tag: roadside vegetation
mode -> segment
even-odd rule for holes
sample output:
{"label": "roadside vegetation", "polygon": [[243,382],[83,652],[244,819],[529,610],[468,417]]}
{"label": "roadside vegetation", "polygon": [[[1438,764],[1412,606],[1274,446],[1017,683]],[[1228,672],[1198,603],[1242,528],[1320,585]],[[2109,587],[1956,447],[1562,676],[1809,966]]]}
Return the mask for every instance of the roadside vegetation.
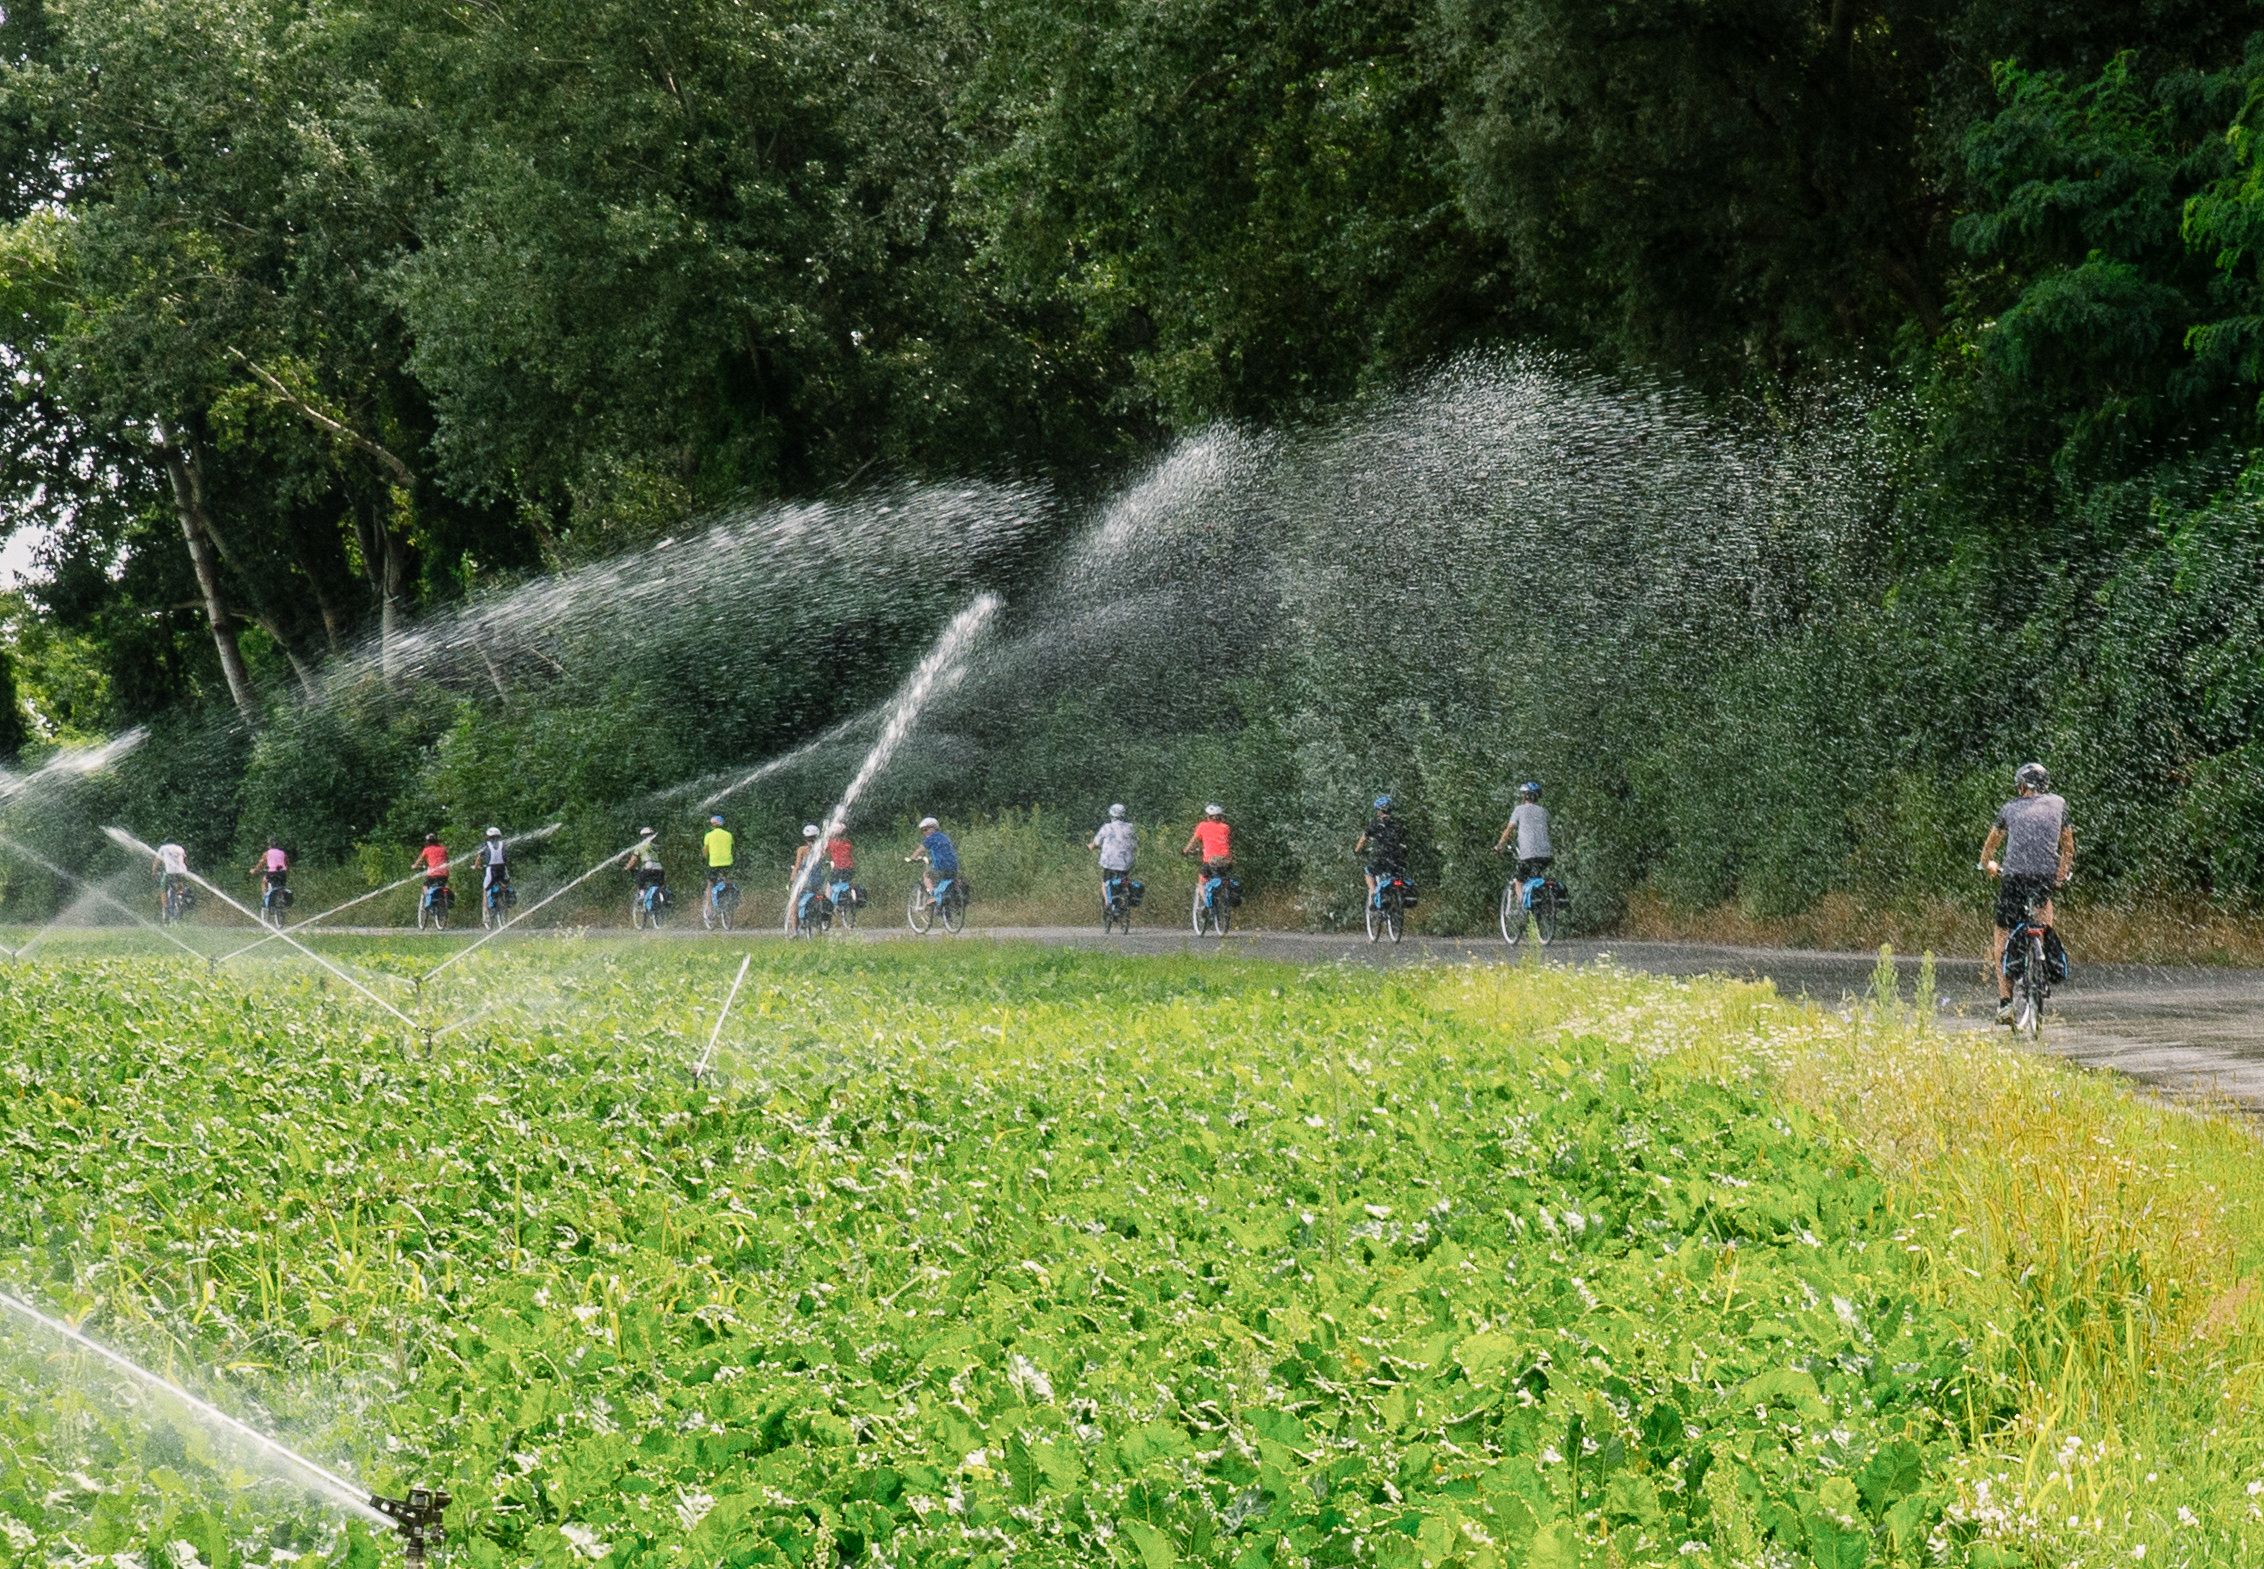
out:
{"label": "roadside vegetation", "polygon": [[[377,1487],[448,1486],[458,1564],[949,1562],[1481,1565],[1609,1563],[2038,1564],[2235,1561],[2260,1525],[2258,1183],[2249,1133],[1975,1038],[1936,1036],[1886,993],[1838,1016],[1746,986],[1534,968],[1389,972],[971,948],[762,948],[707,1083],[688,1079],[738,950],[526,943],[469,966],[434,1020],[483,1015],[421,1048],[290,963],[209,976],[112,940],[61,938],[68,961],[0,970],[0,1279]],[[369,1561],[359,1535],[10,1326],[0,1331],[0,1557],[28,1563]],[[403,966],[399,943],[340,945],[371,970]]]}

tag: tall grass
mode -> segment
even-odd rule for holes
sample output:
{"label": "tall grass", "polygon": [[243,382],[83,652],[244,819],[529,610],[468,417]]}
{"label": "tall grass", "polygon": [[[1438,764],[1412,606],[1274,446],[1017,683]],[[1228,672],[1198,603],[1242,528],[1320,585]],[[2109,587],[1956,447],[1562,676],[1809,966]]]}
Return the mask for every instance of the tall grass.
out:
{"label": "tall grass", "polygon": [[[2036,1564],[2264,1561],[2264,1169],[2254,1125],[2229,1113],[2161,1105],[2121,1080],[2013,1049],[1994,1036],[1941,1030],[1930,1012],[1902,1004],[1888,979],[1873,998],[1837,1013],[1778,1000],[1767,986],[1678,986],[1680,1005],[1662,1011],[1655,983],[1626,980],[1576,1009],[1570,1030],[1623,1037],[1692,1080],[1757,1082],[1791,1114],[1806,1115],[1884,1177],[1923,1296],[1980,1327],[1971,1350],[1970,1468],[1953,1522]],[[1531,973],[1476,972],[1458,979],[1465,1003],[1481,1018],[1531,1020],[1538,987],[1579,985]]]}

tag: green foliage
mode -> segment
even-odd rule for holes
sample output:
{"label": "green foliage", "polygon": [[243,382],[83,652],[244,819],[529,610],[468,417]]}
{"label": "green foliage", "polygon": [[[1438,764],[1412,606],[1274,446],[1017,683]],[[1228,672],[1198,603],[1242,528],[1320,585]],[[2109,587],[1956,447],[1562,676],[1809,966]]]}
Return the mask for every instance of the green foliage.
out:
{"label": "green foliage", "polygon": [[[710,1084],[684,1077],[736,956],[678,944],[601,956],[531,946],[465,974],[469,997],[501,1011],[411,1051],[337,991],[258,971],[252,986],[150,958],[10,970],[0,991],[7,1059],[0,1119],[20,1172],[0,1201],[6,1278],[378,1488],[446,1485],[460,1562],[565,1565],[600,1556],[963,1563],[971,1530],[1007,1551],[1077,1562],[1245,1564],[1368,1554],[1395,1566],[1678,1562],[1685,1542],[1840,1564],[1968,1562],[1973,1532],[1945,1516],[1969,1434],[2000,1397],[1972,1375],[1974,1326],[1926,1294],[1880,1178],[1755,1088],[1693,1079],[1567,1019],[1600,1003],[1738,1049],[1706,1002],[1608,979],[1516,979],[1492,1025],[1469,1013],[1459,980],[1000,950],[771,949],[757,957]],[[0,1506],[25,1548],[162,1555],[189,1540],[216,1565],[365,1559],[371,1545],[271,1481],[247,1488],[227,1452],[168,1413],[121,1406],[98,1374],[53,1382],[51,1348],[0,1324]],[[391,969],[400,953],[364,945],[359,961]]]}

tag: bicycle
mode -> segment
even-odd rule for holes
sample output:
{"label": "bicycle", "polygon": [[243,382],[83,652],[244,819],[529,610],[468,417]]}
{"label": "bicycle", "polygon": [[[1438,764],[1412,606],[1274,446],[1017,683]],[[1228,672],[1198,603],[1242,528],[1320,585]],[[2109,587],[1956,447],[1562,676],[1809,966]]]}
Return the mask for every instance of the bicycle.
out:
{"label": "bicycle", "polygon": [[911,891],[907,913],[908,925],[913,932],[924,935],[940,920],[946,931],[953,934],[961,932],[964,927],[967,897],[962,880],[955,874],[938,879],[932,890],[915,884]]}
{"label": "bicycle", "polygon": [[739,890],[727,877],[719,875],[711,880],[702,904],[702,921],[704,930],[730,931],[739,896]]}
{"label": "bicycle", "polygon": [[823,934],[830,930],[835,910],[835,903],[823,887],[813,886],[801,892],[797,898],[793,935],[811,937]]}
{"label": "bicycle", "polygon": [[1233,880],[1221,871],[1206,866],[1195,884],[1191,915],[1194,934],[1199,938],[1207,934],[1223,938],[1230,930],[1235,893]]}
{"label": "bicycle", "polygon": [[857,910],[861,900],[861,896],[846,874],[838,874],[827,883],[827,896],[831,905],[834,919],[845,930],[853,931],[857,924]]}
{"label": "bicycle", "polygon": [[1514,947],[1523,939],[1529,927],[1537,945],[1544,947],[1556,941],[1569,899],[1561,885],[1544,874],[1523,879],[1513,879],[1504,888],[1500,905],[1500,929],[1504,942]]}
{"label": "bicycle", "polygon": [[2038,919],[2037,906],[2051,897],[2047,894],[2024,901],[2020,922],[2009,932],[2001,962],[2001,974],[2012,982],[2012,1030],[2032,1041],[2040,1037],[2043,1016],[2055,982],[2064,977],[2064,955],[2055,953],[2056,937]]}
{"label": "bicycle", "polygon": [[668,902],[663,883],[650,883],[633,891],[631,908],[632,928],[657,931],[663,923]]}
{"label": "bicycle", "polygon": [[483,929],[500,930],[510,921],[509,908],[516,898],[507,879],[499,876],[488,883],[483,890],[481,906],[481,920]]}
{"label": "bicycle", "polygon": [[185,880],[168,875],[162,890],[161,907],[161,924],[168,925],[180,924],[193,909],[195,902],[194,895]]}
{"label": "bicycle", "polygon": [[446,931],[448,910],[454,896],[446,881],[428,881],[419,897],[416,914],[417,930]]}
{"label": "bicycle", "polygon": [[1413,889],[1402,874],[1383,872],[1377,874],[1375,886],[1366,903],[1366,935],[1372,945],[1387,935],[1392,943],[1397,944],[1403,940],[1406,906],[1413,902]]}
{"label": "bicycle", "polygon": [[291,903],[291,894],[286,884],[270,878],[265,884],[259,907],[259,921],[278,931],[284,923],[284,915]]}
{"label": "bicycle", "polygon": [[1127,936],[1132,928],[1132,911],[1139,902],[1139,885],[1132,880],[1128,871],[1112,871],[1104,874],[1101,902],[1104,934],[1118,928]]}

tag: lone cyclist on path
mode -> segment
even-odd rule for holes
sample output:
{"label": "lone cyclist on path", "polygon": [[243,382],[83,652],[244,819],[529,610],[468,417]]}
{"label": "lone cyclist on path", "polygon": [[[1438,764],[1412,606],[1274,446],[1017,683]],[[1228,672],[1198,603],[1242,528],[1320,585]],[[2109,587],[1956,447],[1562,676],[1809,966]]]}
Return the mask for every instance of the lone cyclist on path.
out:
{"label": "lone cyclist on path", "polygon": [[1369,896],[1372,901],[1380,878],[1387,876],[1407,877],[1407,850],[1404,828],[1393,814],[1393,799],[1387,794],[1376,797],[1373,804],[1374,813],[1353,848],[1355,856],[1364,856],[1364,872]]}
{"label": "lone cyclist on path", "polygon": [[1099,868],[1102,874],[1101,894],[1105,902],[1109,878],[1116,876],[1129,876],[1134,866],[1137,847],[1137,828],[1128,820],[1127,809],[1121,804],[1112,804],[1108,809],[1108,818],[1089,841],[1088,848],[1099,852]]}
{"label": "lone cyclist on path", "polygon": [[2040,763],[2028,762],[2015,771],[2016,796],[1999,810],[1980,853],[1979,869],[2000,879],[1995,901],[1992,957],[1999,994],[1998,1024],[2011,1023],[2011,981],[2003,959],[2012,929],[2023,922],[2031,909],[2048,935],[2054,932],[2053,892],[2067,882],[2076,849],[2064,799],[2051,791],[2048,773]]}
{"label": "lone cyclist on path", "polygon": [[1495,855],[1502,854],[1514,833],[1516,840],[1516,878],[1521,889],[1533,877],[1545,875],[1553,863],[1553,847],[1550,834],[1550,813],[1540,804],[1541,786],[1537,781],[1527,781],[1520,787],[1520,803],[1513,811],[1494,848]]}

